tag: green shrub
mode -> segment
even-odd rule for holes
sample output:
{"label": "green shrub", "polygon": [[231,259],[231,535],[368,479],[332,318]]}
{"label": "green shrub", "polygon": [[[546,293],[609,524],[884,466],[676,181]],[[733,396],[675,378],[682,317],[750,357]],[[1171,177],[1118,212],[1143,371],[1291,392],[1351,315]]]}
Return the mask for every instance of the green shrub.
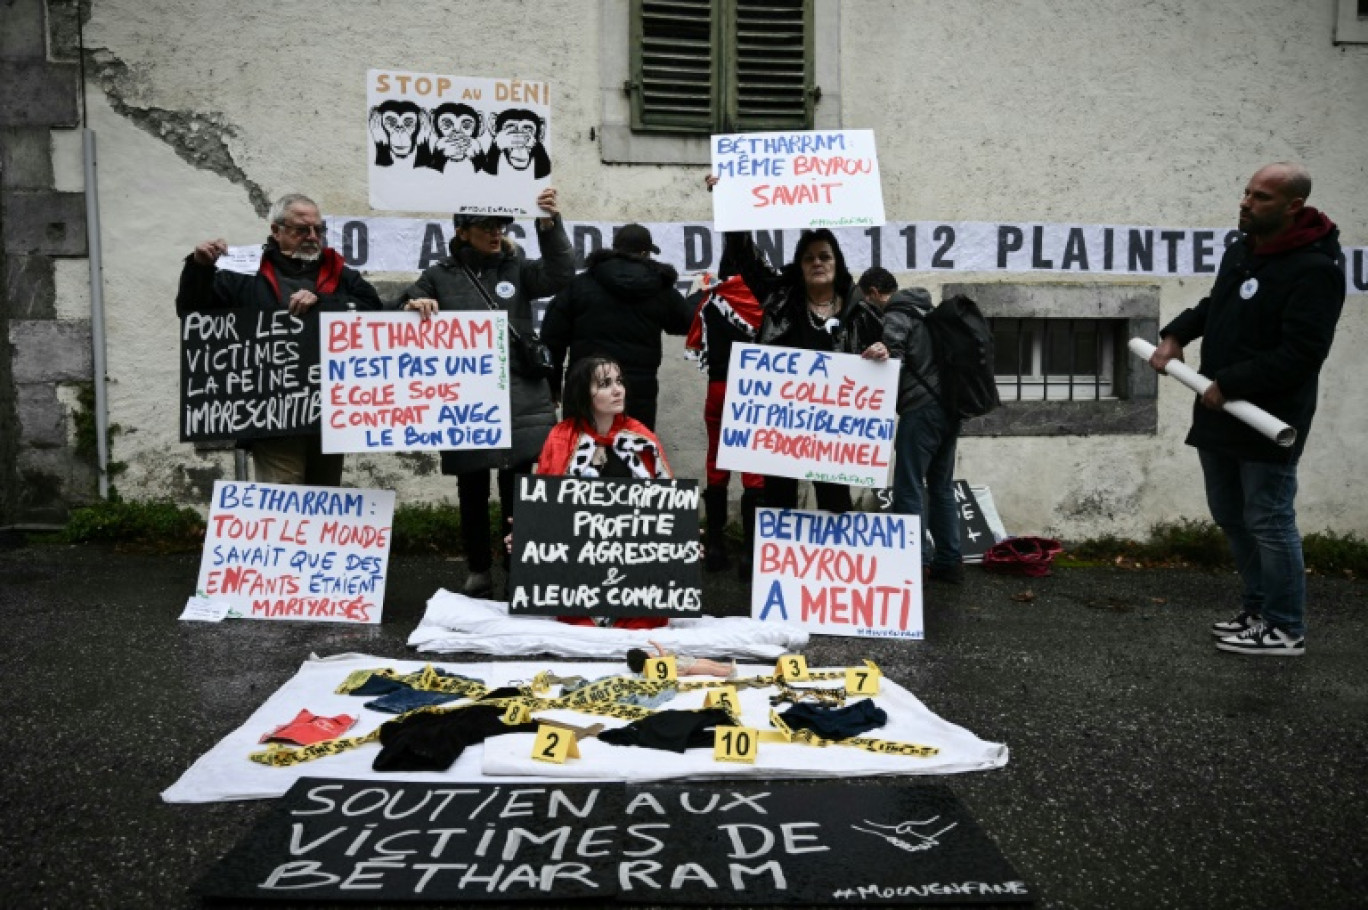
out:
{"label": "green shrub", "polygon": [[460,554],[462,550],[459,512],[455,507],[447,505],[407,504],[396,507],[393,518],[391,552],[395,554],[413,555],[430,554]]}
{"label": "green shrub", "polygon": [[1223,532],[1211,521],[1181,519],[1175,522],[1160,522],[1151,527],[1151,536],[1146,548],[1149,558],[1157,560],[1176,561],[1206,567],[1228,567],[1233,564]]}
{"label": "green shrub", "polygon": [[1305,535],[1303,542],[1304,555],[1307,566],[1318,572],[1329,574],[1340,574],[1357,578],[1368,577],[1368,543],[1352,532],[1343,535],[1328,530]]}
{"label": "green shrub", "polygon": [[164,550],[191,550],[202,546],[205,527],[203,520],[195,510],[164,501],[137,501],[127,502],[116,497],[73,511],[66,525],[64,536],[68,543],[102,542],[145,546],[152,545]]}

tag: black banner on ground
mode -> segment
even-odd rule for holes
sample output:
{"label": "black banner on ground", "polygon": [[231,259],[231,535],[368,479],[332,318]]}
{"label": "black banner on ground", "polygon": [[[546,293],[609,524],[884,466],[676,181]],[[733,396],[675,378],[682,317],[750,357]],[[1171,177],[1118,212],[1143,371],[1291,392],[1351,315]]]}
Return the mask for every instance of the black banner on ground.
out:
{"label": "black banner on ground", "polygon": [[180,440],[190,442],[256,438],[317,433],[320,414],[319,385],[319,338],[317,317],[298,319],[287,311],[225,310],[191,313],[181,317],[180,372]]}
{"label": "black banner on ground", "polygon": [[753,782],[512,786],[339,781],[302,778],[263,821],[194,887],[205,897],[323,901],[536,901],[552,903],[588,898],[631,903],[739,905],[796,903],[824,905],[1030,903],[1030,889],[946,787],[878,782]]}
{"label": "black banner on ground", "polygon": [[967,562],[981,562],[984,554],[995,542],[992,531],[970,486],[965,480],[955,480],[954,485],[956,504],[960,519],[960,541],[962,558]]}
{"label": "black banner on ground", "polygon": [[702,547],[698,532],[698,492],[696,480],[658,481],[578,478],[530,475],[519,478],[510,580],[510,613],[528,615],[695,617],[702,615],[701,565]]}

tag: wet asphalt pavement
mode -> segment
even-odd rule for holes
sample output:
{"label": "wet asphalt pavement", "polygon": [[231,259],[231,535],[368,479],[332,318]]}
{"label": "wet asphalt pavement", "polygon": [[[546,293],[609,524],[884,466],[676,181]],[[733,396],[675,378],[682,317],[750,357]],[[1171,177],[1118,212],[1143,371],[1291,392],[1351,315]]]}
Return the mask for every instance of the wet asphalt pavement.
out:
{"label": "wet asphalt pavement", "polygon": [[[957,794],[1048,908],[1363,908],[1368,900],[1368,583],[1312,577],[1307,655],[1299,659],[1252,658],[1215,652],[1206,627],[1232,611],[1237,588],[1233,576],[1188,570],[1061,569],[1043,580],[993,576],[971,567],[963,587],[933,586],[927,594],[925,642],[814,637],[806,653],[811,665],[845,665],[868,657],[938,714],[1012,750],[1005,769],[935,778]],[[140,556],[99,548],[31,546],[0,551],[0,660],[7,691],[5,783],[0,795],[0,907],[200,907],[189,887],[272,807],[270,801],[167,806],[158,794],[290,677],[310,653],[362,652],[397,659],[420,659],[404,642],[437,588],[460,589],[465,564],[441,557],[392,559],[383,624],[376,626],[260,622],[180,623],[178,617],[197,577],[198,555]],[[743,590],[730,573],[707,577],[705,603],[729,613],[746,612]]]}

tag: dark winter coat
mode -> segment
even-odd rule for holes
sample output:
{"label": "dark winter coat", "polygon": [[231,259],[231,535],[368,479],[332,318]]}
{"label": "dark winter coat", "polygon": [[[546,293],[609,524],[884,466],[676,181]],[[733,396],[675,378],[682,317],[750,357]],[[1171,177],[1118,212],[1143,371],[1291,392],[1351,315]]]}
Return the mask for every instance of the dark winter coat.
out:
{"label": "dark winter coat", "polygon": [[937,402],[941,384],[930,333],[923,320],[933,307],[929,293],[924,288],[906,288],[894,292],[883,311],[883,340],[891,358],[902,360],[899,382],[897,410],[900,414]]}
{"label": "dark winter coat", "polygon": [[[192,255],[187,257],[182,268],[176,302],[177,314],[216,309],[248,309],[268,311],[287,309],[270,255],[264,252],[258,271],[250,275],[198,264]],[[319,300],[302,318],[306,319],[320,311],[328,312],[382,309],[378,293],[357,271],[343,265],[341,256],[333,249],[325,249],[320,257],[318,274],[312,283]]]}
{"label": "dark winter coat", "polygon": [[1255,250],[1243,239],[1227,247],[1210,294],[1193,308],[1184,311],[1161,331],[1161,337],[1171,336],[1184,345],[1198,337],[1202,337],[1200,373],[1215,380],[1225,398],[1247,400],[1293,426],[1299,435],[1291,453],[1225,412],[1194,404],[1193,423],[1186,442],[1198,448],[1248,460],[1279,462],[1301,455],[1316,407],[1319,371],[1329,352],[1345,297],[1345,276],[1337,261],[1340,254],[1337,227],[1321,213],[1307,206],[1299,214],[1289,234]]}
{"label": "dark winter coat", "polygon": [[595,352],[613,357],[619,364],[630,389],[652,397],[657,387],[656,375],[662,359],[662,334],[686,335],[694,314],[675,286],[677,271],[668,264],[610,250],[599,250],[590,256],[586,267],[549,306],[543,324],[542,337],[559,363],[568,355],[570,364]]}
{"label": "dark winter coat", "polygon": [[[802,347],[798,321],[808,319],[805,287],[800,283],[781,288],[770,295],[764,303],[764,312],[756,344]],[[841,326],[834,339],[834,352],[839,353],[860,354],[871,345],[882,340],[884,319],[877,309],[865,301],[853,283],[843,296],[845,301],[838,318]]]}
{"label": "dark winter coat", "polygon": [[[574,276],[574,256],[562,221],[558,215],[550,229],[542,231],[538,220],[538,237],[542,259],[529,261],[520,247],[506,239],[502,253],[491,257],[479,255],[468,245],[456,251],[479,279],[491,299],[506,312],[513,330],[530,335],[533,331],[532,301],[559,292]],[[442,451],[442,473],[455,474],[513,466],[537,459],[548,432],[558,420],[547,381],[520,376],[516,369],[516,360],[510,360],[510,400],[512,436],[510,449]],[[440,311],[483,311],[490,309],[455,257],[447,257],[430,267],[390,305],[398,309],[411,299],[426,298],[437,299]]]}

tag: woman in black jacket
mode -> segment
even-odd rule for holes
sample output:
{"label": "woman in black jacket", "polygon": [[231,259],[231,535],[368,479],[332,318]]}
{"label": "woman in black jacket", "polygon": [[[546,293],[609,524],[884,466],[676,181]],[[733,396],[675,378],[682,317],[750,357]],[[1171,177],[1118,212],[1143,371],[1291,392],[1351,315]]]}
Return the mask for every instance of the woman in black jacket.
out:
{"label": "woman in black jacket", "polygon": [[[783,284],[766,299],[757,343],[836,353],[857,354],[872,360],[885,361],[889,355],[882,341],[882,317],[879,311],[866,302],[856,286],[834,234],[825,228],[801,233],[792,261],[783,268]],[[797,505],[798,479],[766,476],[762,501],[768,507],[793,508]],[[853,504],[848,486],[817,482],[813,483],[818,508],[835,513],[851,511]]]}
{"label": "woman in black jacket", "polygon": [[[533,331],[532,300],[556,294],[574,275],[574,255],[557,207],[556,191],[548,187],[536,200],[545,213],[536,223],[542,259],[530,261],[505,232],[512,218],[474,215],[455,215],[456,233],[450,243],[450,256],[429,267],[394,303],[394,307],[429,315],[437,310],[482,311],[489,308],[488,299],[507,312],[512,330],[530,336]],[[529,473],[556,418],[551,392],[545,379],[518,375],[517,359],[510,359],[511,447],[499,450],[449,450],[441,452],[442,474],[457,476],[463,542],[470,571],[463,590],[469,596],[488,597],[493,593],[489,520],[490,470],[497,467],[499,493],[505,526],[513,513],[515,475]],[[485,293],[474,285],[477,280]]]}

